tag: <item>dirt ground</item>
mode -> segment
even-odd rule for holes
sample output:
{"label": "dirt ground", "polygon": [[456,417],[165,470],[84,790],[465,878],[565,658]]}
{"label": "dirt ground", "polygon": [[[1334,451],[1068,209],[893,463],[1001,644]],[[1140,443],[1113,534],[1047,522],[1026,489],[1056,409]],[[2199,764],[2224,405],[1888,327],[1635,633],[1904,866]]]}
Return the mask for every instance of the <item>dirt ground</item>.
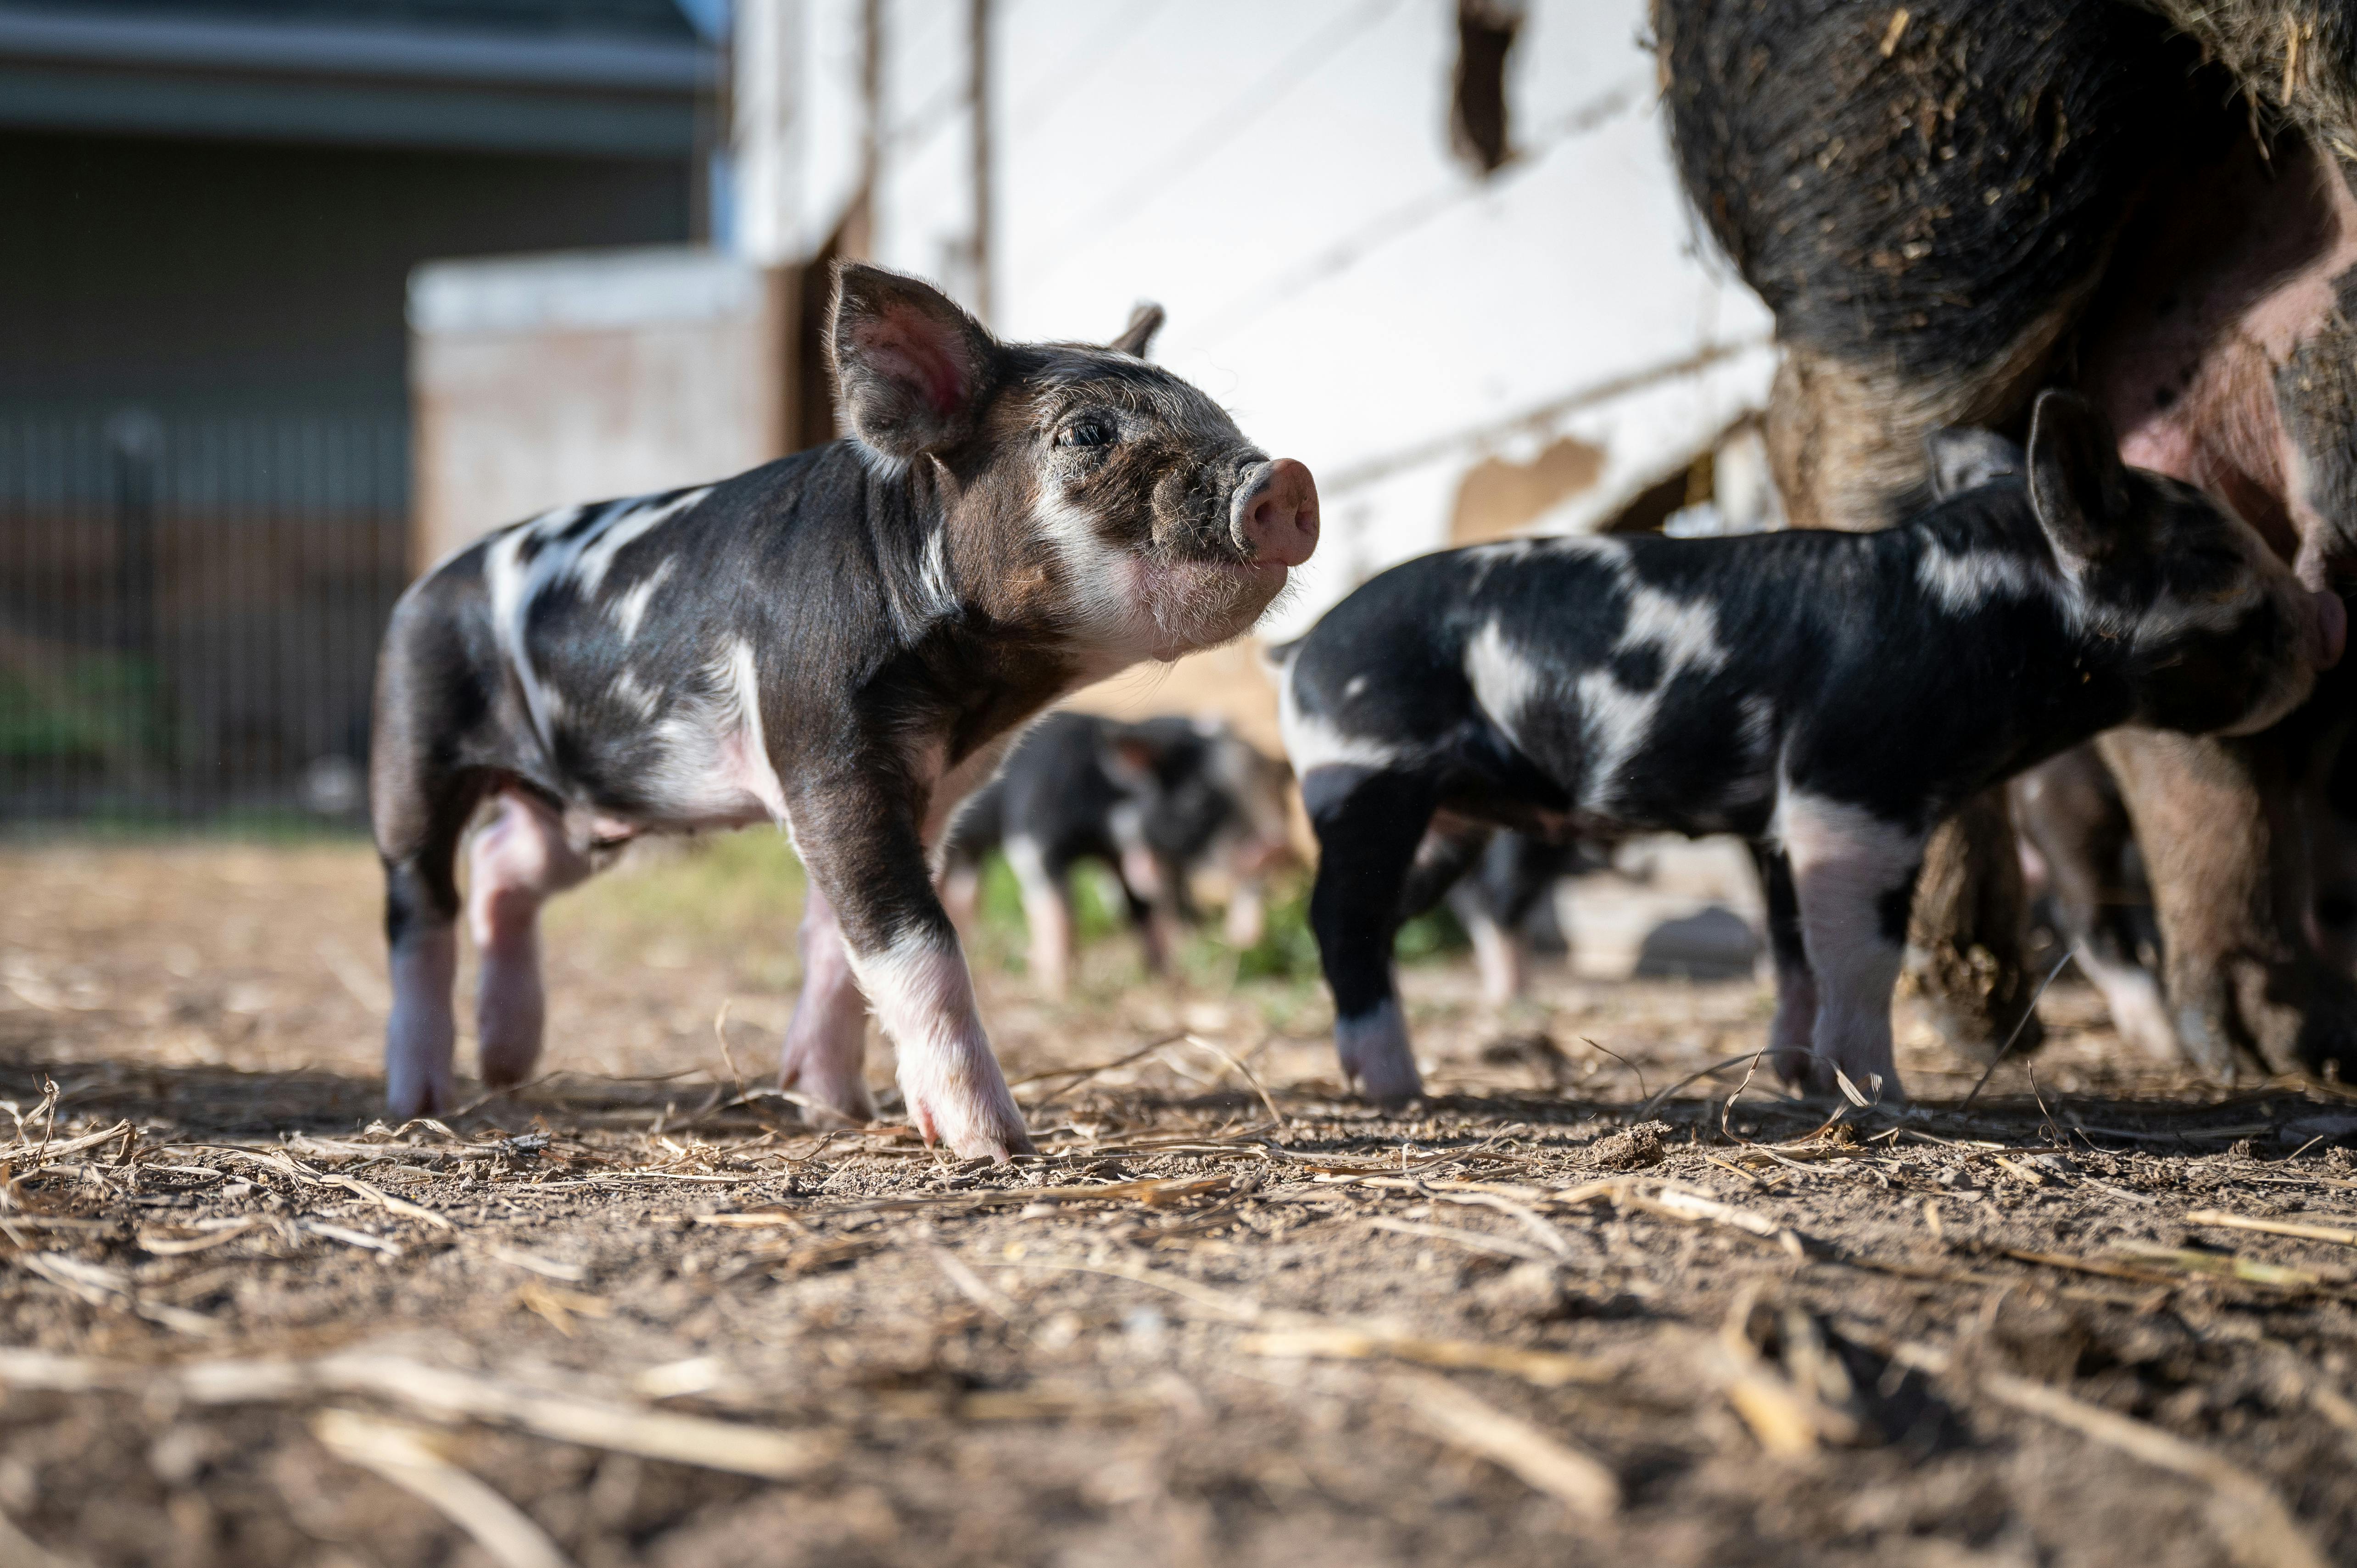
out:
{"label": "dirt ground", "polygon": [[986,936],[979,965],[986,1015],[1044,1155],[996,1169],[928,1154],[903,1126],[820,1133],[764,1086],[793,992],[794,876],[772,841],[748,837],[620,869],[551,912],[547,1076],[436,1123],[375,1121],[382,988],[373,864],[358,845],[47,847],[0,854],[0,1564],[170,1565],[1116,1563],[2309,1564],[2357,1559],[2357,1098],[2333,1086],[2276,1082],[2225,1092],[2126,1061],[2083,988],[2049,993],[2052,1043],[1963,1105],[1979,1069],[1944,1055],[1902,1004],[1906,1112],[1790,1100],[1737,1066],[1689,1078],[1758,1044],[1770,1003],[1760,984],[1543,979],[1533,1003],[1485,1008],[1461,960],[1418,964],[1405,981],[1432,1097],[1405,1116],[1377,1115],[1340,1092],[1320,988],[1297,972],[1238,982],[1235,959],[1199,941],[1176,982],[1146,983],[1125,942],[1092,949],[1071,1003],[1041,1004]]}

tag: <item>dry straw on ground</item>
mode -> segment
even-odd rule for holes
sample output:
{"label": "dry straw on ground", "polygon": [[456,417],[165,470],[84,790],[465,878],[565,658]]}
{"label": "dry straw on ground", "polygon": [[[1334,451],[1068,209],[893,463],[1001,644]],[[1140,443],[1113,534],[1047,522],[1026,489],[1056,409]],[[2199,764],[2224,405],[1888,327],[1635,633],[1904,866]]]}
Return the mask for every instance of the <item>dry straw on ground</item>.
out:
{"label": "dry straw on ground", "polygon": [[[374,1020],[316,947],[366,949],[365,865],[281,866],[323,889],[296,917],[199,857],[165,867],[191,885],[108,914],[89,863],[24,856],[5,868],[34,897],[1,918],[0,1209],[0,1559],[113,1563],[513,1563],[1531,1562],[2305,1564],[2356,1555],[2357,1101],[2330,1085],[2272,1084],[2225,1095],[2125,1065],[2083,993],[2056,993],[2054,1044],[1959,1111],[1977,1070],[1909,1032],[1903,1065],[1927,1099],[1914,1111],[1794,1101],[1723,1059],[1760,1027],[1755,987],[1548,983],[1537,1004],[1501,1019],[1448,969],[1409,977],[1436,1094],[1405,1115],[1378,1116],[1339,1092],[1314,994],[1293,988],[1141,988],[1102,953],[1078,1003],[1055,1010],[985,972],[987,1002],[1043,1154],[1000,1168],[928,1153],[904,1126],[812,1130],[750,1069],[788,994],[742,990],[721,949],[682,968],[622,964],[592,944],[558,973],[551,1073],[451,1118],[388,1127],[372,1120]],[[215,1004],[242,986],[271,993],[259,1013]],[[1551,1055],[1491,1048],[1539,1030]]]}

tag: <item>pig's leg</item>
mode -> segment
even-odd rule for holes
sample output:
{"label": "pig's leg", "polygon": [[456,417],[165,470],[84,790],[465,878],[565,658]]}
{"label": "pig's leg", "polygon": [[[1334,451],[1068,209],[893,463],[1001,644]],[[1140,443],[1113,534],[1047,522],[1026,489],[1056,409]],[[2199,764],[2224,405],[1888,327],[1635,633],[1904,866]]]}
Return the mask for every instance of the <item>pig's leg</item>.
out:
{"label": "pig's leg", "polygon": [[919,826],[920,803],[888,792],[896,781],[885,766],[806,779],[787,804],[813,888],[829,906],[853,976],[899,1053],[899,1079],[910,1119],[926,1141],[946,1143],[960,1157],[1006,1158],[1032,1149],[1021,1115],[990,1050],[963,950],[933,886]]}
{"label": "pig's leg", "polygon": [[1336,1041],[1345,1078],[1377,1103],[1398,1104],[1419,1095],[1422,1088],[1394,985],[1392,946],[1404,914],[1404,897],[1435,805],[1434,791],[1421,780],[1352,766],[1313,768],[1304,779],[1304,801],[1320,845],[1319,865],[1310,900],[1310,921],[1336,1007]]}
{"label": "pig's leg", "polygon": [[1157,911],[1152,900],[1141,895],[1125,864],[1114,870],[1123,897],[1125,913],[1139,941],[1142,961],[1147,974],[1158,976],[1167,972],[1171,947],[1168,930],[1157,918]]}
{"label": "pig's leg", "polygon": [[1470,938],[1484,1000],[1493,1005],[1503,1006],[1522,994],[1524,981],[1521,937],[1495,913],[1477,876],[1465,879],[1450,889],[1447,902]]}
{"label": "pig's leg", "polygon": [[2185,1055],[2158,978],[2138,961],[2132,948],[2121,940],[2124,922],[2108,910],[2081,938],[2073,956],[2104,997],[2115,1030],[2128,1046],[2156,1064],[2174,1066],[2183,1061]]}
{"label": "pig's leg", "polygon": [[1792,865],[1784,852],[1773,846],[1756,843],[1750,845],[1765,894],[1770,944],[1777,982],[1777,1005],[1769,1034],[1770,1061],[1778,1077],[1788,1085],[1801,1085],[1809,1078],[1818,1004],[1817,980],[1810,967]]}
{"label": "pig's leg", "polygon": [[1020,834],[1007,838],[1004,851],[1018,885],[1028,938],[1028,968],[1035,988],[1045,996],[1060,1000],[1066,995],[1074,949],[1073,922],[1070,901],[1069,865],[1051,865],[1038,840]]}
{"label": "pig's leg", "polygon": [[2272,1071],[2333,1066],[2345,1078],[2357,1077],[2357,983],[2322,961],[2307,936],[2312,876],[2291,749],[2303,714],[2259,736],[2198,738],[2128,728],[2107,733],[2097,742],[2119,783],[2147,865],[2165,954],[2165,990],[2184,1054],[2200,1070],[2221,1079],[2233,1078],[2239,1053],[2249,1052]]}
{"label": "pig's leg", "polygon": [[780,1087],[804,1098],[807,1119],[819,1125],[838,1120],[856,1125],[875,1120],[876,1108],[864,1074],[868,1002],[859,988],[834,908],[813,880],[808,889],[798,938],[803,981],[785,1037],[780,1062]]}
{"label": "pig's leg", "polygon": [[[1910,376],[1878,355],[1861,363],[1788,344],[1771,392],[1764,435],[1779,494],[1792,527],[1871,531],[1900,522],[1926,485],[1924,436],[1941,425],[1993,424],[2026,405],[2045,380],[2052,346],[2070,325],[2072,310],[2059,306],[2022,323],[2018,336],[1964,370],[1951,368],[1932,378]],[[2023,968],[2024,905],[2014,835],[1994,792],[1967,805],[1932,835],[1915,910],[1911,941],[1924,959],[1920,979],[1934,1024],[1950,1041],[1967,1050],[1993,1051],[2012,1036],[2018,1051],[2042,1043],[2041,1025],[2029,1011],[2034,983]]]}
{"label": "pig's leg", "polygon": [[1167,972],[1180,933],[1178,890],[1181,871],[1167,865],[1150,848],[1138,844],[1124,848],[1115,867],[1134,930],[1137,931],[1147,972],[1157,976]]}
{"label": "pig's leg", "polygon": [[1229,946],[1243,950],[1256,946],[1264,934],[1265,919],[1265,882],[1259,876],[1241,876],[1234,881],[1223,918],[1223,936]]}
{"label": "pig's leg", "polygon": [[1570,850],[1525,834],[1502,834],[1493,839],[1485,857],[1500,886],[1490,901],[1493,915],[1508,941],[1512,968],[1505,977],[1508,998],[1521,996],[1525,989],[1528,959],[1536,951],[1568,950],[1568,942],[1562,940],[1554,894],[1570,857]]}
{"label": "pig's leg", "polygon": [[371,814],[386,882],[385,927],[388,940],[392,1004],[386,1029],[386,1091],[388,1113],[397,1122],[447,1111],[454,1105],[453,1057],[456,1035],[453,994],[457,965],[457,922],[461,905],[455,873],[458,845],[479,795],[480,779],[443,769],[428,761],[425,748],[390,745],[381,723],[371,781]]}
{"label": "pig's leg", "polygon": [[1904,1100],[1892,1053],[1891,995],[1902,963],[1910,908],[1923,851],[1922,837],[1853,805],[1792,791],[1780,802],[1776,832],[1790,865],[1808,965],[1816,979],[1816,1011],[1812,1036],[1813,1075],[1818,1089],[1832,1088],[1837,1068],[1861,1093],[1890,1101]]}
{"label": "pig's leg", "polygon": [[1991,1055],[2011,1038],[2015,1055],[2037,1049],[2043,1042],[2042,1026],[2030,1010],[2036,983],[2027,972],[2023,955],[2026,906],[2019,852],[2001,788],[1971,799],[1935,832],[1927,848],[1911,923],[1910,944],[1921,957],[1918,978],[1934,1026],[1950,1043],[1968,1052]]}
{"label": "pig's leg", "polygon": [[539,801],[511,790],[500,798],[497,813],[468,843],[468,925],[481,961],[477,1006],[479,1068],[484,1083],[496,1087],[519,1083],[528,1076],[542,1049],[545,1008],[538,931],[539,911],[548,897],[586,879],[594,868],[588,857],[571,846],[555,814]]}
{"label": "pig's leg", "polygon": [[2077,961],[2105,999],[2115,1029],[2128,1045],[2157,1061],[2175,1063],[2182,1055],[2158,979],[2141,964],[2122,875],[2132,832],[2125,808],[2108,788],[2101,759],[2091,746],[2075,749],[2020,777],[2013,786],[2014,811],[2021,832],[2045,862],[2058,914]]}

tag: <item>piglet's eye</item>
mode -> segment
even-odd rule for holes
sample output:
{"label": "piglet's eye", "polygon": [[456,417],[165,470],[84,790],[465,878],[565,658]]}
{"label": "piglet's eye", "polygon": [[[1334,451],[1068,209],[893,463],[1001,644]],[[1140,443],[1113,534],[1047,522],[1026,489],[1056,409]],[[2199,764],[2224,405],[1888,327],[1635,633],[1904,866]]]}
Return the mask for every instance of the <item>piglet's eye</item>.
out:
{"label": "piglet's eye", "polygon": [[1077,422],[1062,430],[1057,437],[1058,446],[1080,447],[1092,447],[1110,444],[1116,435],[1111,423],[1090,417]]}

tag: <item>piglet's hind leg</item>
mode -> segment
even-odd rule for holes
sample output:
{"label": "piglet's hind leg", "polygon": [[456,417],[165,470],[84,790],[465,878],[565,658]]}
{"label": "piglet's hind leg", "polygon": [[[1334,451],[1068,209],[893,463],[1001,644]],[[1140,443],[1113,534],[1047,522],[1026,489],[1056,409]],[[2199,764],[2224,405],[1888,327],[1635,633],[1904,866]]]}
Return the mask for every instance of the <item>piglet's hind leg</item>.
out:
{"label": "piglet's hind leg", "polygon": [[452,993],[457,973],[457,935],[455,920],[446,918],[415,921],[393,936],[390,950],[391,1009],[386,1030],[386,1090],[388,1112],[396,1122],[447,1111],[455,1101],[453,1062],[456,1029]]}
{"label": "piglet's hind leg", "polygon": [[453,1055],[456,1034],[453,993],[457,972],[459,900],[455,874],[459,841],[477,798],[474,781],[419,763],[398,730],[377,737],[378,758],[371,804],[386,884],[385,916],[392,1004],[386,1026],[386,1110],[396,1122],[446,1112],[454,1104]]}
{"label": "piglet's hind leg", "polygon": [[523,1081],[536,1062],[542,1047],[546,1011],[537,924],[540,909],[548,897],[584,880],[593,869],[588,857],[569,845],[557,816],[539,802],[513,793],[501,797],[497,813],[468,844],[468,925],[481,959],[477,1006],[480,1072],[485,1083],[500,1087]]}
{"label": "piglet's hind leg", "polygon": [[807,1119],[819,1125],[837,1121],[859,1125],[876,1119],[876,1106],[864,1077],[867,1003],[858,985],[834,908],[814,884],[808,891],[799,935],[804,983],[785,1036],[780,1066],[780,1087],[802,1098]]}
{"label": "piglet's hind leg", "polygon": [[1028,971],[1036,989],[1047,998],[1060,1000],[1067,993],[1074,940],[1067,878],[1070,867],[1049,863],[1039,842],[1026,835],[1016,835],[1006,843],[1006,855],[1018,886],[1028,938]]}

